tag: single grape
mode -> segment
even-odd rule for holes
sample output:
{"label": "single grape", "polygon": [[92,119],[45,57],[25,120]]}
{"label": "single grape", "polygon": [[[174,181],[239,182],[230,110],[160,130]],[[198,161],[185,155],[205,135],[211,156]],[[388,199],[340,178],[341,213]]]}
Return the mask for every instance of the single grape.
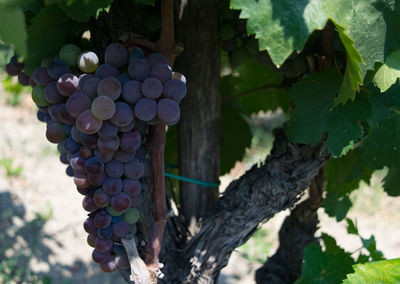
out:
{"label": "single grape", "polygon": [[53,104],[55,105],[50,105],[48,108],[48,113],[52,120],[59,122],[61,122],[58,115],[59,115],[59,109],[61,108],[61,104]]}
{"label": "single grape", "polygon": [[112,160],[114,155],[114,153],[112,152],[102,152],[100,149],[96,148],[98,149],[94,149],[94,155],[105,163],[106,163]]}
{"label": "single grape", "polygon": [[124,221],[122,221],[118,223],[112,225],[113,230],[113,234],[119,237],[125,237],[128,232],[129,232],[130,228],[128,223]]}
{"label": "single grape", "polygon": [[118,69],[113,66],[109,64],[101,64],[97,69],[95,73],[95,76],[100,79],[105,79],[103,78],[111,77],[118,78],[119,74],[119,73]]}
{"label": "single grape", "polygon": [[172,99],[179,103],[185,96],[187,92],[187,88],[185,83],[184,83],[180,80],[176,79],[172,79],[172,80],[167,81],[164,87],[164,97]]}
{"label": "single grape", "polygon": [[112,216],[119,216],[123,214],[123,212],[121,212],[117,211],[110,206],[109,205],[106,209],[108,213]]}
{"label": "single grape", "polygon": [[126,222],[131,225],[135,224],[140,218],[140,214],[138,209],[136,208],[131,208],[126,212],[125,212],[123,216],[125,221]]}
{"label": "single grape", "polygon": [[46,132],[46,139],[52,143],[60,143],[66,139],[67,137],[64,128],[62,124],[54,121],[50,121],[47,125]]}
{"label": "single grape", "polygon": [[115,125],[108,121],[104,121],[103,124],[102,128],[100,129],[98,133],[99,137],[105,138],[106,139],[110,139],[117,136],[118,131],[118,127],[115,126]]}
{"label": "single grape", "polygon": [[103,190],[108,194],[112,196],[113,195],[115,195],[121,192],[122,190],[123,184],[121,179],[119,178],[106,178],[106,179],[103,184]]}
{"label": "single grape", "polygon": [[18,68],[16,68],[13,64],[9,63],[7,63],[5,69],[6,73],[10,76],[16,76],[20,73],[22,69]]}
{"label": "single grape", "polygon": [[112,197],[111,200],[111,207],[115,210],[119,212],[123,212],[127,211],[130,207],[131,205],[131,201],[130,197],[126,194],[122,192],[120,192]]}
{"label": "single grape", "polygon": [[105,53],[105,63],[108,64],[113,65],[113,66],[118,68],[122,67],[126,65],[128,61],[128,53],[124,46],[120,44],[116,43],[112,43],[106,48]]}
{"label": "single grape", "polygon": [[133,119],[132,122],[125,126],[122,126],[118,127],[118,131],[122,133],[128,132],[132,131],[135,127],[136,123],[135,119]]}
{"label": "single grape", "polygon": [[80,131],[86,134],[93,134],[100,130],[102,126],[103,121],[94,116],[91,110],[86,110],[80,114],[76,121],[76,125]]}
{"label": "single grape", "polygon": [[130,104],[135,104],[139,99],[143,97],[143,95],[141,89],[141,85],[142,85],[140,81],[130,80],[125,83],[122,90],[122,96],[125,101]]}
{"label": "single grape", "polygon": [[110,98],[114,101],[118,99],[121,93],[121,85],[119,81],[115,78],[111,77],[107,77],[107,78],[102,79],[99,84],[97,90],[97,94],[100,96],[106,96]]}
{"label": "single grape", "polygon": [[89,148],[85,147],[81,147],[79,151],[79,155],[83,158],[86,159],[90,158],[92,155],[92,150]]}
{"label": "single grape", "polygon": [[64,96],[71,96],[77,88],[79,83],[79,79],[75,75],[68,73],[63,75],[58,79],[57,84],[57,88],[60,93]]}
{"label": "single grape", "polygon": [[79,77],[78,90],[81,92],[83,92],[83,86],[86,81],[87,80],[91,78],[95,78],[96,77],[92,74],[88,74],[84,73],[85,74],[81,74]]}
{"label": "single grape", "polygon": [[141,59],[135,59],[129,63],[128,72],[129,76],[134,80],[143,81],[147,78],[149,77],[150,71],[150,66],[145,60]]}
{"label": "single grape", "polygon": [[107,207],[110,203],[110,196],[101,189],[97,189],[94,194],[93,196],[93,200],[96,205],[100,208],[102,208]]}
{"label": "single grape", "polygon": [[142,190],[142,186],[140,182],[138,180],[132,179],[125,179],[123,182],[123,192],[131,196],[134,196],[140,194]]}
{"label": "single grape", "polygon": [[112,250],[113,242],[111,239],[106,239],[96,238],[95,241],[95,248],[100,252],[104,253],[106,252],[110,252]]}
{"label": "single grape", "polygon": [[157,102],[153,100],[146,98],[141,98],[136,104],[134,110],[136,117],[143,121],[149,121],[156,117],[157,111]]}
{"label": "single grape", "polygon": [[89,212],[95,212],[98,208],[95,204],[92,197],[88,196],[85,196],[83,200],[82,205],[84,209],[85,210]]}
{"label": "single grape", "polygon": [[95,249],[92,254],[92,258],[94,262],[99,263],[106,263],[111,259],[111,255],[110,252],[101,252]]}
{"label": "single grape", "polygon": [[30,85],[29,80],[30,80],[30,76],[24,71],[23,71],[18,74],[18,82],[23,86],[28,86]]}
{"label": "single grape", "polygon": [[123,216],[121,215],[117,216],[112,216],[112,224],[118,223],[123,220]]}
{"label": "single grape", "polygon": [[134,114],[131,106],[123,102],[117,102],[115,103],[116,109],[115,114],[111,117],[110,121],[115,125],[119,127],[126,126],[130,124],[133,120],[134,118]]}
{"label": "single grape", "polygon": [[74,175],[75,175],[73,179],[76,186],[80,188],[88,188],[86,187],[90,186],[90,184],[87,178],[88,177],[77,177],[75,173],[75,172],[74,170]]}
{"label": "single grape", "polygon": [[94,219],[90,217],[86,219],[83,226],[85,231],[89,234],[96,234],[97,230],[97,228],[94,224]]}
{"label": "single grape", "polygon": [[65,141],[65,144],[64,144],[66,152],[72,155],[76,154],[79,150],[81,148],[81,144],[75,141],[74,141],[72,137],[68,137]]}
{"label": "single grape", "polygon": [[84,188],[77,187],[78,194],[79,192],[80,194],[85,196],[90,195],[90,194],[92,190],[90,187],[86,187]]}
{"label": "single grape", "polygon": [[144,59],[144,54],[143,50],[138,47],[134,46],[136,47],[131,48],[129,51],[129,62],[130,62],[137,59]]}
{"label": "single grape", "polygon": [[75,67],[77,64],[77,60],[81,52],[81,50],[77,45],[73,44],[65,44],[60,50],[60,54],[59,52],[60,58],[60,59],[64,61],[71,67]]}
{"label": "single grape", "polygon": [[120,74],[117,78],[121,85],[122,86],[127,82],[131,80],[131,79],[128,73],[122,73],[124,74]]}
{"label": "single grape", "polygon": [[127,152],[120,149],[115,152],[114,157],[115,160],[122,163],[126,163],[132,161],[135,157],[136,153],[134,152]]}
{"label": "single grape", "polygon": [[29,81],[30,86],[33,88],[37,85],[32,76],[30,76]]}
{"label": "single grape", "polygon": [[63,152],[65,153],[61,153],[60,155],[60,159],[61,163],[68,165],[69,165],[69,161],[67,153]]}
{"label": "single grape", "polygon": [[124,165],[118,161],[112,160],[105,164],[105,172],[109,177],[116,178],[121,178],[124,173]]}
{"label": "single grape", "polygon": [[100,264],[100,268],[101,268],[103,272],[110,273],[116,270],[117,268],[117,266],[115,262],[111,260],[111,261],[104,262]]}
{"label": "single grape", "polygon": [[78,58],[77,63],[78,66],[81,71],[87,73],[91,73],[95,71],[99,65],[99,59],[97,55],[94,52],[88,51],[81,53]]}
{"label": "single grape", "polygon": [[130,263],[128,258],[126,254],[127,253],[122,253],[124,254],[118,254],[115,258],[115,262],[118,269],[125,270],[130,268]]}
{"label": "single grape", "polygon": [[108,239],[112,238],[113,233],[112,231],[112,227],[111,225],[105,228],[102,228],[97,230],[97,236],[103,239]]}
{"label": "single grape", "polygon": [[104,228],[108,227],[111,223],[111,215],[109,215],[106,211],[102,210],[97,212],[94,217],[94,225],[98,228]]}
{"label": "single grape", "polygon": [[71,72],[67,63],[61,60],[53,60],[47,67],[47,71],[49,76],[54,79],[56,80],[61,76],[65,74]]}
{"label": "single grape", "polygon": [[35,105],[42,106],[47,106],[48,104],[47,100],[45,99],[44,92],[44,87],[40,85],[38,85],[34,87],[32,91],[32,100],[37,104]]}
{"label": "single grape", "polygon": [[186,84],[186,77],[182,74],[178,72],[173,72],[172,75],[172,79],[177,79],[181,81],[185,84]]}
{"label": "single grape", "polygon": [[143,176],[144,172],[144,167],[143,163],[136,159],[133,160],[125,164],[124,165],[124,174],[127,178],[132,179],[137,179]]}
{"label": "single grape", "polygon": [[139,149],[139,148],[141,144],[141,137],[142,139],[140,132],[136,131],[130,131],[132,132],[122,133],[120,135],[120,146],[121,150],[129,152],[134,152]]}
{"label": "single grape", "polygon": [[57,116],[61,122],[66,123],[64,124],[72,125],[75,123],[75,119],[70,115],[66,106],[66,104],[60,104],[58,108],[57,107],[57,112],[58,112]]}
{"label": "single grape", "polygon": [[58,91],[57,87],[57,83],[55,81],[51,81],[45,86],[44,91],[44,96],[47,101],[52,104],[57,104],[62,103],[67,99]]}
{"label": "single grape", "polygon": [[69,113],[72,117],[77,118],[80,114],[86,110],[90,109],[91,105],[91,102],[89,97],[85,94],[78,91],[75,91],[68,99],[66,103],[66,106]]}
{"label": "single grape", "polygon": [[98,78],[90,78],[84,81],[82,88],[83,92],[91,99],[93,99],[97,97],[97,89],[99,84],[101,80]]}
{"label": "single grape", "polygon": [[116,105],[113,100],[109,97],[105,96],[101,96],[95,98],[92,103],[91,110],[94,116],[101,120],[107,120],[113,117],[116,112]]}
{"label": "single grape", "polygon": [[151,99],[155,99],[159,98],[164,91],[163,85],[161,81],[155,78],[151,77],[149,78],[148,78],[142,83],[141,88],[142,92],[144,96]]}
{"label": "single grape", "polygon": [[150,54],[146,59],[146,61],[151,67],[152,68],[157,65],[160,64],[168,64],[168,60],[163,54],[159,53],[152,53],[154,54]]}
{"label": "single grape", "polygon": [[169,99],[162,99],[158,102],[157,113],[157,117],[163,122],[168,125],[171,125],[176,124],[180,117],[180,109],[178,104],[176,101]]}
{"label": "single grape", "polygon": [[90,148],[92,148],[97,146],[97,142],[98,136],[95,134],[93,134],[89,135],[84,133],[80,133],[80,140],[83,146]]}
{"label": "single grape", "polygon": [[104,138],[100,137],[98,140],[98,146],[101,151],[106,153],[109,152],[116,152],[120,144],[120,141],[118,136],[116,136],[112,138]]}
{"label": "single grape", "polygon": [[95,246],[95,242],[94,244],[96,237],[96,235],[94,234],[89,234],[87,238],[87,241],[88,245],[94,248]]}
{"label": "single grape", "polygon": [[102,186],[105,180],[106,176],[104,172],[99,173],[101,174],[96,175],[92,175],[88,174],[88,179],[89,183],[93,186],[99,187]]}
{"label": "single grape", "polygon": [[122,244],[116,243],[114,243],[112,248],[112,252],[119,255],[123,254],[125,251],[125,250]]}
{"label": "single grape", "polygon": [[93,175],[97,175],[101,174],[104,170],[104,164],[101,160],[96,157],[91,157],[85,161],[84,166],[83,166],[87,174]]}
{"label": "single grape", "polygon": [[51,117],[47,114],[49,113],[46,113],[40,110],[38,110],[37,115],[37,119],[42,122],[46,122],[46,123],[50,121],[51,119]]}
{"label": "single grape", "polygon": [[172,79],[172,71],[171,67],[167,64],[159,64],[152,67],[150,74],[150,76],[156,78],[163,83],[167,82],[167,81]]}

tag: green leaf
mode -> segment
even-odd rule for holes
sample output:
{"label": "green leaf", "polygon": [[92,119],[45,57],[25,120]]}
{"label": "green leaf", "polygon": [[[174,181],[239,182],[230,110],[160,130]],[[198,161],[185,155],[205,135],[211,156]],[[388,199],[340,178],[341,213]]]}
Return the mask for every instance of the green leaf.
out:
{"label": "green leaf", "polygon": [[376,241],[374,236],[372,235],[369,239],[365,239],[361,237],[360,236],[363,246],[369,251],[370,255],[374,261],[382,260],[383,258],[383,253],[380,251],[376,249]]}
{"label": "green leaf", "polygon": [[56,55],[60,48],[65,42],[65,37],[69,28],[71,27],[68,19],[61,9],[54,5],[50,5],[42,9],[32,20],[31,26],[28,29],[28,56],[25,62],[25,67],[28,73],[32,73],[35,68],[39,66],[42,59],[47,56],[52,56]]}
{"label": "green leaf", "polygon": [[17,6],[12,6],[4,5],[8,3],[0,2],[0,39],[5,43],[14,45],[15,49],[17,53],[20,57],[25,58],[27,54],[27,46],[26,42],[27,38],[25,27],[25,17],[23,12],[21,8]]}
{"label": "green leaf", "polygon": [[374,76],[373,81],[376,86],[380,88],[381,92],[387,91],[397,80],[400,76],[400,50],[395,50],[385,59],[385,63],[378,69]]}
{"label": "green leaf", "polygon": [[302,277],[295,282],[297,284],[319,284],[324,283],[328,284],[335,283],[339,283],[345,278],[347,274],[353,271],[352,268],[354,261],[348,253],[336,245],[336,242],[331,238],[325,235],[324,239],[327,251],[323,253],[321,246],[316,244],[308,245],[304,250],[304,261],[302,267]]}
{"label": "green leaf", "polygon": [[149,5],[154,6],[155,4],[155,0],[134,0],[136,3],[141,4]]}
{"label": "green leaf", "polygon": [[231,105],[227,105],[222,107],[221,119],[221,145],[220,149],[221,153],[220,156],[221,158],[220,163],[221,175],[227,173],[234,165],[236,161],[241,161],[245,153],[246,148],[250,147],[252,138],[252,134],[249,125],[239,112],[234,109]]}
{"label": "green leaf", "polygon": [[9,62],[11,58],[14,54],[14,52],[13,48],[9,45],[0,44],[0,67],[6,66],[5,65]]}
{"label": "green leaf", "polygon": [[62,10],[72,19],[78,21],[83,22],[87,21],[91,17],[95,17],[97,14],[97,10],[105,8],[111,4],[112,0],[53,0],[49,3],[57,3]]}
{"label": "green leaf", "polygon": [[341,197],[340,198],[338,193],[334,191],[329,191],[327,194],[325,199],[324,199],[322,207],[324,208],[326,213],[331,217],[335,217],[338,222],[342,221],[346,216],[348,212],[352,205],[351,201],[347,195]]}
{"label": "green leaf", "polygon": [[358,230],[356,226],[352,220],[348,218],[346,218],[347,226],[348,224],[347,231],[350,234],[359,235]]}
{"label": "green leaf", "polygon": [[392,167],[393,168],[390,168],[385,178],[384,179],[384,183],[383,187],[386,192],[389,196],[400,196],[400,169]]}
{"label": "green leaf", "polygon": [[353,265],[354,273],[348,274],[346,279],[341,283],[345,284],[355,284],[378,283],[386,283],[391,284],[398,283],[400,278],[400,258],[390,260],[383,260],[375,262]]}

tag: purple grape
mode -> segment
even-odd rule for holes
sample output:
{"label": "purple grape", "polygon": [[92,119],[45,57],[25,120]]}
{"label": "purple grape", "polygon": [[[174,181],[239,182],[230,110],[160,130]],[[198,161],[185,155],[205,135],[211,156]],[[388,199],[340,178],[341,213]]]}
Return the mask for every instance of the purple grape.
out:
{"label": "purple grape", "polygon": [[178,72],[173,72],[172,75],[172,79],[177,79],[181,81],[186,85],[186,77],[182,74]]}
{"label": "purple grape", "polygon": [[[78,154],[73,155],[70,160],[70,164],[74,170],[80,170],[82,171],[86,162],[87,161],[83,158],[77,153]],[[86,173],[85,174],[86,176]]]}
{"label": "purple grape", "polygon": [[116,253],[114,254],[119,254],[119,255],[125,252],[125,250],[122,244],[114,243],[112,248],[112,252]]}
{"label": "purple grape", "polygon": [[78,91],[75,92],[69,97],[66,103],[66,106],[68,111],[72,117],[76,118],[84,111],[90,109],[91,105],[91,102],[89,97],[85,94]]}
{"label": "purple grape", "polygon": [[58,117],[60,121],[64,123],[69,125],[73,125],[75,123],[75,119],[70,115],[66,106],[66,104],[60,104],[59,108],[57,108],[58,113]]}
{"label": "purple grape", "polygon": [[88,177],[77,177],[75,172],[74,170],[74,175],[75,175],[73,179],[75,184],[78,188],[86,188],[90,186],[90,184],[87,178]]}
{"label": "purple grape", "polygon": [[100,208],[102,208],[107,207],[110,203],[110,196],[101,189],[97,189],[94,194],[93,196],[93,200],[96,205]]}
{"label": "purple grape", "polygon": [[127,152],[120,149],[115,152],[114,157],[115,160],[122,163],[126,163],[132,161],[135,157],[136,153],[134,152]]}
{"label": "purple grape", "polygon": [[93,134],[89,135],[84,133],[80,133],[80,140],[83,146],[90,148],[92,148],[97,146],[97,142],[98,136],[95,134]]}
{"label": "purple grape", "polygon": [[96,234],[97,230],[97,228],[94,224],[94,219],[89,217],[89,218],[86,219],[83,226],[85,231],[89,234]]}
{"label": "purple grape", "polygon": [[98,146],[101,151],[106,153],[109,152],[116,152],[120,144],[120,141],[118,136],[116,136],[108,139],[100,137],[98,140]]}
{"label": "purple grape", "polygon": [[93,175],[97,175],[101,174],[104,170],[104,163],[99,159],[95,157],[91,157],[85,161],[83,168],[84,168],[87,174]]}
{"label": "purple grape", "polygon": [[112,152],[107,152],[109,153],[103,152],[99,149],[95,149],[94,151],[94,155],[105,163],[106,163],[112,160],[112,159],[114,155],[114,153]]}
{"label": "purple grape", "polygon": [[20,73],[22,69],[16,68],[13,64],[9,63],[7,63],[5,69],[6,73],[10,76],[16,76]]}
{"label": "purple grape", "polygon": [[82,195],[86,196],[90,194],[91,190],[91,189],[92,188],[88,187],[83,188],[77,187],[78,194],[79,193]]}
{"label": "purple grape", "polygon": [[116,43],[112,43],[106,48],[105,53],[105,63],[112,65],[118,68],[122,67],[126,65],[128,61],[128,53],[124,46],[120,44]]}
{"label": "purple grape", "polygon": [[53,121],[49,121],[51,122],[47,123],[46,133],[46,137],[49,142],[54,143],[60,143],[64,141],[67,137],[66,132],[65,134],[64,126],[60,123]]}
{"label": "purple grape", "polygon": [[97,90],[97,94],[100,96],[106,96],[110,98],[114,101],[118,99],[121,93],[121,85],[119,81],[115,78],[111,77],[107,77],[107,78],[102,79],[99,84]]}
{"label": "purple grape", "polygon": [[130,62],[136,59],[144,59],[144,53],[142,49],[136,46],[129,49],[129,62]]}
{"label": "purple grape", "polygon": [[118,178],[106,178],[103,184],[103,190],[108,194],[112,196],[113,195],[115,195],[121,192],[123,184],[122,185],[122,180]]}
{"label": "purple grape", "polygon": [[138,160],[142,160],[145,159],[146,155],[147,155],[147,151],[145,147],[142,144],[136,152],[136,157]]}
{"label": "purple grape", "polygon": [[167,82],[167,81],[172,79],[172,71],[171,67],[167,64],[159,64],[152,67],[150,74],[150,76],[156,78],[163,83]]}
{"label": "purple grape", "polygon": [[71,125],[64,125],[64,129],[65,133],[69,136],[71,136],[71,131],[73,126]]}
{"label": "purple grape", "polygon": [[178,104],[176,101],[169,99],[162,99],[158,102],[157,111],[157,115],[158,119],[168,125],[172,125],[178,122],[178,121],[180,117],[180,109]]}
{"label": "purple grape", "polygon": [[102,264],[102,263],[106,263],[111,259],[111,255],[110,252],[101,252],[95,249],[92,254],[92,258],[94,262]]}
{"label": "purple grape", "polygon": [[134,118],[131,123],[125,126],[118,127],[119,132],[123,133],[132,131],[135,128],[136,122]]}
{"label": "purple grape", "polygon": [[129,125],[132,121],[134,117],[134,114],[131,106],[123,102],[117,102],[115,103],[116,109],[115,113],[113,116],[110,120],[113,124],[119,127],[125,126]]}
{"label": "purple grape", "polygon": [[98,78],[90,78],[86,80],[85,80],[82,87],[83,92],[91,99],[94,99],[96,96],[97,98],[97,89],[99,84],[101,80]]}
{"label": "purple grape", "polygon": [[111,217],[107,212],[102,210],[97,212],[94,217],[94,224],[96,227],[101,229],[104,228],[108,227],[111,223]]}
{"label": "purple grape", "polygon": [[155,118],[157,113],[157,102],[153,100],[146,98],[141,98],[136,104],[134,110],[136,117],[143,121],[149,121]]}
{"label": "purple grape", "polygon": [[141,136],[140,132],[136,131],[130,131],[132,132],[122,133],[120,135],[120,146],[121,150],[129,152],[134,152],[139,149],[139,148],[141,144]]}
{"label": "purple grape", "polygon": [[45,86],[44,91],[44,96],[49,103],[53,104],[57,104],[65,102],[66,98],[60,93],[59,92],[57,88],[57,84],[55,81],[51,81]]}
{"label": "purple grape", "polygon": [[57,84],[57,88],[60,93],[64,96],[71,96],[77,88],[79,83],[79,80],[75,75],[68,73],[63,75],[58,79]]}
{"label": "purple grape", "polygon": [[86,110],[80,114],[76,121],[76,125],[80,131],[86,134],[93,134],[99,131],[102,126],[103,121],[99,119],[94,116],[91,110]]}
{"label": "purple grape", "polygon": [[54,79],[56,80],[61,76],[65,74],[70,72],[70,69],[67,63],[61,60],[53,60],[47,67],[47,71],[49,76]]}
{"label": "purple grape", "polygon": [[124,84],[122,91],[122,96],[125,101],[130,104],[135,104],[139,99],[143,97],[143,95],[141,89],[141,82],[139,81],[130,80]]}
{"label": "purple grape", "polygon": [[88,180],[91,185],[94,186],[100,187],[104,183],[106,176],[104,172],[101,173],[97,175],[92,175],[88,174]]}
{"label": "purple grape", "polygon": [[29,81],[30,83],[30,77],[25,71],[18,73],[18,79],[19,83],[23,86],[28,86],[30,85]]}
{"label": "purple grape", "polygon": [[142,83],[141,88],[143,95],[148,98],[152,99],[156,99],[160,97],[164,90],[163,89],[163,85],[161,81],[155,78],[149,77],[151,78],[148,78]]}
{"label": "purple grape", "polygon": [[115,126],[115,125],[108,121],[104,121],[103,124],[102,128],[99,130],[98,135],[103,138],[108,139],[110,139],[117,136],[118,131],[118,127]]}
{"label": "purple grape", "polygon": [[89,78],[94,78],[96,77],[92,74],[85,74],[87,73],[80,75],[79,77],[78,90],[81,92],[83,92],[83,86],[86,80],[91,79]]}
{"label": "purple grape", "polygon": [[[82,147],[79,151],[79,155],[85,159],[87,159],[91,157],[92,155],[92,151],[91,149],[86,147]],[[74,127],[76,128],[75,125]]]}
{"label": "purple grape", "polygon": [[97,236],[103,239],[109,239],[111,238],[113,234],[112,230],[112,226],[111,225],[106,228],[98,229],[97,232]]}
{"label": "purple grape", "polygon": [[87,238],[87,241],[88,245],[94,248],[95,247],[95,243],[96,235],[94,234],[89,234]]}
{"label": "purple grape", "polygon": [[129,63],[128,72],[129,76],[134,80],[143,81],[147,78],[149,77],[150,71],[150,66],[145,60],[141,59],[135,59]]}
{"label": "purple grape", "polygon": [[69,166],[66,168],[66,172],[67,176],[72,177],[74,176],[74,174],[73,170],[71,166]]}
{"label": "purple grape", "polygon": [[76,126],[73,126],[71,130],[71,135],[74,140],[75,141],[79,143],[81,143],[80,135],[81,133],[77,128]]}
{"label": "purple grape", "polygon": [[105,164],[105,171],[108,176],[114,178],[121,178],[124,173],[124,165],[121,163],[114,160],[111,160],[111,161]]}
{"label": "purple grape", "polygon": [[103,120],[107,120],[113,117],[116,112],[116,105],[113,100],[109,97],[105,96],[100,96],[96,98],[95,98],[92,103],[91,110],[94,116],[95,116],[99,119]]}
{"label": "purple grape", "polygon": [[113,230],[113,234],[114,234],[119,237],[123,238],[128,233],[130,229],[129,224],[124,221],[122,221],[118,223],[112,225]]}
{"label": "purple grape", "polygon": [[159,53],[152,53],[154,54],[150,54],[146,59],[146,62],[153,68],[155,66],[159,64],[168,64],[168,60],[163,54]]}
{"label": "purple grape", "polygon": [[123,192],[131,196],[135,196],[141,193],[142,189],[142,185],[141,184],[138,180],[132,179],[125,179],[123,182]]}
{"label": "purple grape", "polygon": [[73,155],[78,152],[81,147],[81,144],[77,143],[79,142],[74,141],[72,137],[68,137],[65,141],[65,148],[66,152],[72,155]]}
{"label": "purple grape", "polygon": [[167,81],[164,87],[164,96],[172,99],[179,103],[184,97],[186,95],[187,91],[186,84],[184,83],[180,80],[176,79],[172,79],[172,80]]}
{"label": "purple grape", "polygon": [[118,215],[120,216],[112,216],[112,224],[118,223],[123,220],[123,215]]}
{"label": "purple grape", "polygon": [[37,84],[43,86],[47,85],[52,79],[49,75],[46,68],[38,68],[33,71],[32,76],[33,81]]}
{"label": "purple grape", "polygon": [[103,272],[110,273],[116,270],[117,268],[117,266],[115,262],[113,261],[106,261],[108,262],[104,262],[100,264],[100,268],[101,268]]}
{"label": "purple grape", "polygon": [[125,270],[130,268],[130,263],[128,258],[126,254],[127,253],[122,253],[124,254],[118,254],[115,258],[115,262],[118,269]]}
{"label": "purple grape", "polygon": [[89,212],[95,212],[98,208],[95,204],[92,197],[88,196],[85,196],[83,200],[82,205],[84,209],[85,210]]}
{"label": "purple grape", "polygon": [[111,200],[111,207],[115,210],[119,212],[124,212],[130,208],[131,204],[131,200],[129,196],[125,193],[121,192],[112,197]]}
{"label": "purple grape", "polygon": [[136,159],[133,160],[125,164],[124,165],[124,174],[127,178],[132,179],[137,179],[143,176],[144,172],[144,164],[140,161]]}
{"label": "purple grape", "polygon": [[106,239],[96,238],[95,241],[95,247],[97,251],[104,253],[109,252],[112,250],[113,242],[111,239]]}
{"label": "purple grape", "polygon": [[118,78],[119,74],[119,73],[118,69],[109,64],[101,64],[97,69],[95,73],[95,76],[100,79],[105,79],[103,78],[111,77]]}
{"label": "purple grape", "polygon": [[67,153],[63,152],[65,153],[61,153],[60,155],[60,159],[61,163],[68,165],[69,165],[69,161]]}

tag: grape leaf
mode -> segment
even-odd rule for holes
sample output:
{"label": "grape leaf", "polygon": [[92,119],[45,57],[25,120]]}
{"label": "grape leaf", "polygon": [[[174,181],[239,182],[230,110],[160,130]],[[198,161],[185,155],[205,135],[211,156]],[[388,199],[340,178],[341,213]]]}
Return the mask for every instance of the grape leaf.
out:
{"label": "grape leaf", "polygon": [[390,260],[384,260],[362,264],[357,264],[353,266],[354,273],[348,274],[346,279],[341,283],[346,284],[354,284],[377,283],[398,283],[400,276],[400,258]]}
{"label": "grape leaf", "polygon": [[385,59],[385,63],[378,69],[374,76],[373,81],[376,85],[376,86],[380,88],[381,92],[387,91],[397,80],[400,76],[400,50],[395,50]]}
{"label": "grape leaf", "polygon": [[297,284],[302,284],[339,283],[345,278],[347,274],[353,271],[352,268],[354,261],[349,254],[345,252],[342,248],[338,247],[333,238],[329,238],[325,234],[324,240],[327,251],[323,252],[321,246],[316,244],[309,244],[304,250],[304,261],[302,267],[302,277],[295,282]]}
{"label": "grape leaf", "polygon": [[0,44],[0,67],[6,66],[5,65],[9,62],[11,58],[14,54],[14,52],[13,48],[9,45]]}
{"label": "grape leaf", "polygon": [[72,19],[78,21],[83,22],[87,21],[91,17],[95,17],[97,14],[97,10],[105,8],[111,4],[112,0],[53,0],[49,3],[57,3],[62,10]]}
{"label": "grape leaf", "polygon": [[325,199],[324,199],[322,207],[324,208],[326,213],[331,217],[335,217],[338,222],[342,221],[346,216],[348,212],[352,205],[351,201],[347,195],[341,197],[340,198],[338,193],[334,191],[329,191],[329,193],[328,191]]}
{"label": "grape leaf", "polygon": [[252,135],[250,128],[248,124],[245,119],[241,116],[240,112],[236,111],[231,105],[226,105],[222,107],[221,118],[221,145],[220,149],[221,153],[220,167],[222,175],[228,172],[234,165],[236,161],[242,160],[245,153],[245,149],[251,145]]}
{"label": "grape leaf", "polygon": [[21,8],[16,5],[8,5],[7,0],[5,3],[1,2],[0,5],[0,39],[5,43],[14,45],[15,49],[17,53],[20,57],[25,58],[27,54],[27,46],[26,41],[27,39],[25,21],[25,17],[23,12]]}
{"label": "grape leaf", "polygon": [[374,261],[382,260],[383,258],[383,253],[376,248],[376,241],[374,236],[373,235],[368,239],[367,239],[360,237],[363,245],[368,251],[370,254],[370,255]]}
{"label": "grape leaf", "polygon": [[348,233],[351,234],[358,235],[359,233],[358,234],[358,229],[357,227],[351,219],[347,218],[346,217],[346,221],[348,225],[347,230]]}
{"label": "grape leaf", "polygon": [[384,179],[384,183],[383,187],[386,192],[389,196],[400,196],[400,169],[392,167],[393,168],[390,168],[385,178]]}
{"label": "grape leaf", "polygon": [[28,56],[25,62],[25,67],[28,73],[31,73],[38,66],[39,66],[42,59],[47,56],[54,56],[65,42],[65,37],[70,23],[67,17],[61,9],[54,5],[49,5],[42,9],[31,21],[31,25],[28,29]]}

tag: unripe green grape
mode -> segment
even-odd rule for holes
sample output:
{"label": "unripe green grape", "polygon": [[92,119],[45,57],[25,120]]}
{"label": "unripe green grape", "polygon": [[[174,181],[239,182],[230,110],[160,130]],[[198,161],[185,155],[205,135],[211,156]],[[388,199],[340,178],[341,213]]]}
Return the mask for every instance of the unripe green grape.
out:
{"label": "unripe green grape", "polygon": [[65,44],[60,50],[60,59],[64,61],[71,67],[75,67],[77,63],[78,56],[80,55],[81,51],[81,49],[77,46],[74,44]]}
{"label": "unripe green grape", "polygon": [[48,103],[44,96],[44,86],[37,85],[33,88],[32,93],[32,100],[39,106],[43,106],[43,107],[48,105]]}
{"label": "unripe green grape", "polygon": [[99,64],[99,59],[95,53],[90,51],[86,51],[86,52],[81,53],[78,59],[77,63],[80,70],[86,73],[90,73],[94,72],[97,68]]}
{"label": "unripe green grape", "polygon": [[124,219],[128,224],[132,225],[136,223],[139,220],[140,216],[138,209],[134,208],[130,208],[125,214],[124,212]]}

